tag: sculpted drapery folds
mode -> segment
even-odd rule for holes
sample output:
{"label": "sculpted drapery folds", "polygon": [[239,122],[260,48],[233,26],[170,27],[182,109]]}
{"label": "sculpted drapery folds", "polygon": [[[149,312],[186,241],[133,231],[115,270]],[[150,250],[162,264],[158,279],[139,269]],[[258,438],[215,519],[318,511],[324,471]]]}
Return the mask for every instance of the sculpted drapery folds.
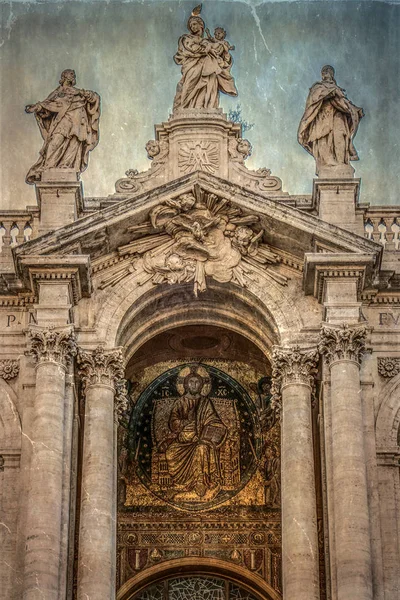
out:
{"label": "sculpted drapery folds", "polygon": [[329,364],[335,361],[342,360],[350,360],[360,363],[365,349],[367,329],[364,325],[359,326],[349,327],[348,324],[344,324],[340,327],[323,326],[321,332],[321,340],[319,346],[319,351],[326,359]]}
{"label": "sculpted drapery folds", "polygon": [[99,137],[100,98],[97,93],[74,87],[76,82],[75,72],[70,68],[62,72],[59,86],[44,100],[25,107],[26,113],[34,113],[44,142],[38,160],[31,168],[26,177],[26,181],[31,184],[41,180],[41,175],[43,171],[54,168],[71,169],[80,174],[87,168],[89,152],[97,146]]}
{"label": "sculpted drapery folds", "polygon": [[28,331],[28,335],[30,339],[30,353],[35,359],[37,363],[50,361],[59,363],[66,366],[77,353],[77,347],[74,334],[70,328],[59,329],[34,327],[33,325]]}
{"label": "sculpted drapery folds", "polygon": [[316,160],[317,175],[321,167],[325,167],[341,165],[348,165],[350,161],[358,160],[358,156],[352,140],[357,132],[360,119],[364,116],[363,109],[354,105],[346,96],[344,90],[338,86],[335,80],[333,67],[326,65],[321,70],[322,81],[315,83],[311,88],[306,103],[305,111],[301,120],[298,132],[298,141]]}
{"label": "sculpted drapery folds", "polygon": [[88,386],[97,385],[107,385],[114,388],[115,392],[114,403],[116,420],[120,419],[127,409],[128,402],[127,398],[126,383],[124,377],[125,364],[121,349],[117,349],[106,351],[100,346],[92,352],[79,351],[77,358],[84,394]]}
{"label": "sculpted drapery folds", "polygon": [[176,64],[181,65],[182,76],[177,86],[177,90],[174,102],[174,110],[192,108],[217,108],[219,103],[219,92],[234,96],[238,96],[234,80],[230,72],[232,60],[229,50],[234,48],[225,39],[225,31],[221,28],[216,29],[212,38],[208,31],[204,39],[205,26],[204,21],[199,15],[202,5],[193,10],[192,14],[188,21],[189,34],[185,34],[180,37],[178,44],[178,50],[174,57]]}

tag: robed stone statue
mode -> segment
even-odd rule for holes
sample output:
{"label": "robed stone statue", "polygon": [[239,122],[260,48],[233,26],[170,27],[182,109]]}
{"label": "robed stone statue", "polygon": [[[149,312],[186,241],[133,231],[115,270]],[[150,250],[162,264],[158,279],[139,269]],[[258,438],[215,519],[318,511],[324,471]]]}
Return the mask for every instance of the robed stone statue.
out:
{"label": "robed stone statue", "polygon": [[75,71],[71,69],[62,71],[59,85],[46,99],[25,107],[26,113],[34,113],[44,142],[38,160],[30,169],[26,178],[27,183],[31,184],[41,180],[42,172],[50,169],[70,169],[78,173],[82,172],[87,168],[89,152],[95,148],[99,139],[100,97],[97,93],[74,87],[76,83]]}
{"label": "robed stone statue", "polygon": [[205,27],[205,23],[200,16],[201,4],[193,10],[187,24],[189,33],[181,36],[178,43],[178,50],[174,57],[174,61],[181,66],[182,77],[178,84],[174,104],[174,110],[193,108],[199,109],[206,108],[217,108],[219,103],[219,92],[233,96],[237,96],[237,91],[234,80],[230,71],[233,60],[229,50],[234,49],[225,38],[227,32],[221,27],[216,28],[212,37]]}
{"label": "robed stone statue", "polygon": [[[346,171],[342,166],[349,165],[349,161],[357,161],[358,157],[353,141],[357,131],[360,119],[364,116],[363,109],[354,105],[346,96],[345,90],[338,86],[334,77],[335,73],[333,67],[327,65],[322,68],[321,74],[322,80],[316,83],[311,88],[306,103],[306,107],[298,131],[298,141],[316,160],[316,174],[321,176],[321,168],[326,172],[334,168],[335,172]],[[352,168],[347,168],[353,172]]]}

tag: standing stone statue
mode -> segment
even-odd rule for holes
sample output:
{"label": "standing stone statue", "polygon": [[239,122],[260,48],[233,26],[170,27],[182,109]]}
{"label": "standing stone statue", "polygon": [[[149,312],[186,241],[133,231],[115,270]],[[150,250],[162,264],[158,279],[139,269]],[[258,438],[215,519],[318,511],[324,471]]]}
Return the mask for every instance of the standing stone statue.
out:
{"label": "standing stone statue", "polygon": [[229,50],[234,49],[225,38],[226,33],[224,29],[219,27],[215,29],[213,38],[207,29],[207,36],[204,38],[205,24],[200,16],[201,4],[192,11],[187,25],[190,33],[181,36],[178,43],[178,50],[174,57],[174,61],[181,66],[182,77],[178,84],[174,104],[174,110],[190,108],[218,108],[220,92],[233,96],[237,96],[237,91],[234,80],[230,71],[233,60]]}
{"label": "standing stone statue", "polygon": [[98,143],[99,137],[100,97],[96,92],[75,88],[76,81],[75,70],[68,69],[61,72],[60,84],[46,99],[33,105],[27,105],[24,110],[28,113],[34,113],[44,142],[38,161],[32,166],[27,175],[26,181],[31,184],[41,180],[42,172],[49,169],[70,169],[80,173],[87,169],[89,152],[95,148]]}
{"label": "standing stone statue", "polygon": [[[358,156],[352,141],[356,134],[360,120],[364,115],[363,109],[354,105],[345,95],[345,90],[338,86],[334,77],[335,72],[332,66],[326,65],[321,70],[322,81],[315,83],[311,88],[306,103],[306,107],[298,131],[298,142],[316,159],[316,175],[326,174],[326,166],[333,175],[332,166],[338,175],[353,172],[348,162],[358,160]],[[325,173],[320,173],[322,168]]]}

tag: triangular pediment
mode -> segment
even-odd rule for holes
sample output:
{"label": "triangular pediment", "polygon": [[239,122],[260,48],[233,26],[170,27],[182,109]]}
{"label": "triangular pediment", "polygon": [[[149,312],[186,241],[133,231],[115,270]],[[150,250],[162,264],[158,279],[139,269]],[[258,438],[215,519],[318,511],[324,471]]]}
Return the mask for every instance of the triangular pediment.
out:
{"label": "triangular pediment", "polygon": [[[255,268],[266,268],[283,259],[286,264],[303,265],[306,253],[360,254],[378,257],[381,250],[378,244],[322,221],[312,214],[287,206],[281,202],[212,175],[198,171],[131,198],[126,199],[79,219],[73,223],[15,248],[17,264],[22,264],[24,257],[43,256],[89,255],[93,264],[106,261],[125,254],[147,258],[145,253],[174,255],[171,261],[180,262],[176,254],[185,258],[185,264],[193,270],[199,262],[215,261],[213,269],[220,258],[222,271],[231,250]],[[160,269],[161,281],[164,265],[153,262],[151,269]],[[234,267],[235,277],[241,278],[241,272]],[[223,259],[221,243],[228,255]],[[214,230],[212,245],[209,237]],[[220,253],[219,259],[215,258],[215,252]]]}

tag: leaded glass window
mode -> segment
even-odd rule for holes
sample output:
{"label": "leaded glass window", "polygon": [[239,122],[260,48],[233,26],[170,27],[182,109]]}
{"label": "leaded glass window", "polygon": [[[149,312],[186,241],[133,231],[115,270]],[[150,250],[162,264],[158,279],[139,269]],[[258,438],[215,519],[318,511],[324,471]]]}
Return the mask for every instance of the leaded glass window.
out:
{"label": "leaded glass window", "polygon": [[162,583],[150,586],[135,596],[134,600],[257,600],[251,593],[233,583],[218,578],[204,577],[200,577],[196,577],[176,578],[168,580]]}

